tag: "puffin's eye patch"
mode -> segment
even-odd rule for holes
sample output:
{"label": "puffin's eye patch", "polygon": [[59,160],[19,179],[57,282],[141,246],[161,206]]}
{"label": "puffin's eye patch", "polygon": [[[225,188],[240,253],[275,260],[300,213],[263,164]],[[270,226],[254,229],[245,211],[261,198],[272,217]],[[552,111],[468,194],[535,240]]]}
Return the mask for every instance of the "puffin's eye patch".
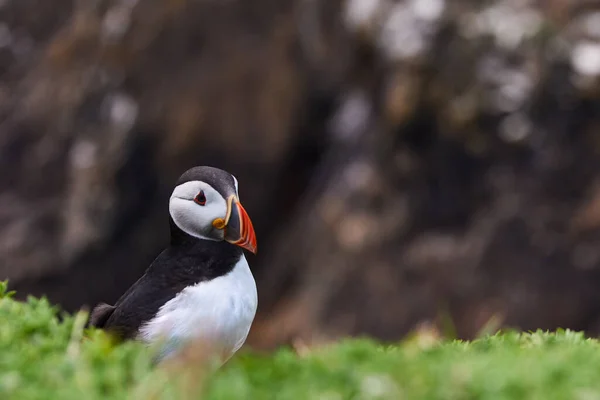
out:
{"label": "puffin's eye patch", "polygon": [[194,201],[195,203],[200,205],[203,206],[206,204],[206,197],[204,193],[204,191],[200,191],[196,196],[194,199]]}

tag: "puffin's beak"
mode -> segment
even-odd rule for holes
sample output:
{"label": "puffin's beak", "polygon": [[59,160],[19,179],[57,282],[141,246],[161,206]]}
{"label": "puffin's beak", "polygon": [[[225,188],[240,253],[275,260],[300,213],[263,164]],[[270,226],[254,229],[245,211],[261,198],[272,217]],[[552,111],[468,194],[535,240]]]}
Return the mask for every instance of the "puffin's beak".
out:
{"label": "puffin's beak", "polygon": [[225,240],[231,243],[241,247],[255,254],[257,251],[257,244],[255,232],[251,221],[247,213],[237,198],[238,197],[231,195],[228,200],[228,212],[224,229],[225,229]]}

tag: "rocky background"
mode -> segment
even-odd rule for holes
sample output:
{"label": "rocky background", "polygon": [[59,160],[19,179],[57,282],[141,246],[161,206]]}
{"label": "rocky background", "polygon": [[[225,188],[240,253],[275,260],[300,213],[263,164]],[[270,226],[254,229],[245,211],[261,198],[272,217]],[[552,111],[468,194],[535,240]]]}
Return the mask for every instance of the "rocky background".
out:
{"label": "rocky background", "polygon": [[299,339],[307,342],[363,333],[392,341],[425,324],[437,326],[448,334],[466,338],[503,326],[527,329],[565,327],[600,334],[600,3],[579,0],[499,1],[453,0],[87,0],[0,0],[0,278],[8,278],[20,296],[44,294],[68,310],[116,299],[143,271],[168,241],[167,201],[177,176],[192,165],[207,164],[227,169],[239,178],[241,199],[253,220],[259,240],[259,255],[250,259],[260,290],[259,314],[249,342],[264,349]]}

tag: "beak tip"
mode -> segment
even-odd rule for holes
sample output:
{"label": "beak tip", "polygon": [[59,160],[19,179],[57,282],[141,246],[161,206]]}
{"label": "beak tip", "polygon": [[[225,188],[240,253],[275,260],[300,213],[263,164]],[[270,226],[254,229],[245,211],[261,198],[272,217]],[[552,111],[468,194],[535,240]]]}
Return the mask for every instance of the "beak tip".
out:
{"label": "beak tip", "polygon": [[246,249],[255,255],[257,254],[257,244],[256,239],[253,228],[252,227],[248,243],[247,244],[245,247]]}

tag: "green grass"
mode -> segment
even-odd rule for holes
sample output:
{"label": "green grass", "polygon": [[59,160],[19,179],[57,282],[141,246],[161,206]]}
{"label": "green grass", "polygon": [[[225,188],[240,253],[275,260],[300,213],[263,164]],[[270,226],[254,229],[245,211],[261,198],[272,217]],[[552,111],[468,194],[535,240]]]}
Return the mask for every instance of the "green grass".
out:
{"label": "green grass", "polygon": [[83,326],[86,315],[63,316],[45,300],[31,298],[26,302],[15,301],[7,295],[5,285],[0,285],[0,399],[174,399],[191,398],[218,399],[319,399],[323,400],[352,399],[544,399],[600,399],[600,345],[596,340],[584,338],[583,334],[570,331],[552,333],[538,332],[529,334],[507,333],[487,337],[471,342],[447,341],[427,341],[421,336],[410,338],[395,346],[386,346],[367,339],[348,339],[329,346],[311,350],[308,354],[300,356],[290,349],[282,349],[271,355],[261,355],[243,352],[205,381],[202,396],[181,390],[175,383],[176,379],[165,370],[152,367],[150,351],[138,343],[130,343],[114,346],[102,332],[92,331],[84,339]]}

